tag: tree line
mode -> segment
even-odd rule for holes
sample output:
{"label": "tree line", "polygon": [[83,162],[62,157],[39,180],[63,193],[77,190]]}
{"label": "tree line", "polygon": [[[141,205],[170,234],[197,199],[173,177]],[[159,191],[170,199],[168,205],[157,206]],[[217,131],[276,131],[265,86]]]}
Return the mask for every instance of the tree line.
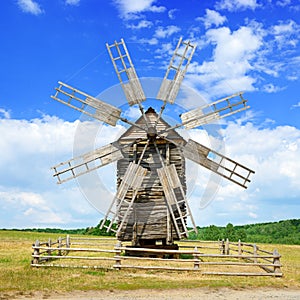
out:
{"label": "tree line", "polygon": [[190,239],[209,240],[218,240],[227,239],[227,238],[231,241],[238,241],[238,240],[256,243],[286,244],[300,245],[300,219],[293,219],[289,220],[285,220],[277,222],[264,223],[250,224],[246,225],[234,226],[229,222],[225,227],[220,227],[213,225],[206,227],[198,228],[198,234],[191,235]]}
{"label": "tree line", "polygon": [[[245,242],[260,243],[287,244],[300,245],[300,219],[293,219],[289,220],[285,220],[277,222],[261,223],[244,225],[234,226],[233,224],[229,223],[224,227],[212,225],[205,227],[198,227],[198,234],[194,233],[190,234],[189,239],[206,240],[216,241],[217,240],[228,239],[231,241],[236,241],[240,240]],[[105,228],[100,229],[101,220],[95,227],[90,227],[78,229],[39,228],[15,229],[11,230],[25,231],[70,234],[78,234],[100,236],[112,236],[116,235],[112,232],[107,233]],[[106,225],[108,226],[110,221],[106,220]],[[115,225],[113,225],[112,229],[116,229]]]}

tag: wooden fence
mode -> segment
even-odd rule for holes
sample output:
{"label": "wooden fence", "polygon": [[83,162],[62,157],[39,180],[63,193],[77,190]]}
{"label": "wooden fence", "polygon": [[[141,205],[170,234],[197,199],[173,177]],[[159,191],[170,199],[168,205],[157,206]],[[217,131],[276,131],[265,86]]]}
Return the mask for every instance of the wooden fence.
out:
{"label": "wooden fence", "polygon": [[122,243],[113,238],[94,238],[70,237],[69,235],[64,238],[60,238],[56,241],[49,240],[45,242],[36,241],[32,246],[33,250],[31,266],[36,267],[68,267],[79,268],[112,269],[118,270],[130,268],[134,269],[155,270],[192,271],[199,272],[204,275],[260,276],[273,276],[280,277],[283,275],[281,269],[280,256],[276,249],[272,252],[264,250],[254,244],[239,242],[235,243],[227,241],[222,241],[214,242],[187,240],[179,242],[179,250],[152,249],[150,248],[135,248],[126,243]]}

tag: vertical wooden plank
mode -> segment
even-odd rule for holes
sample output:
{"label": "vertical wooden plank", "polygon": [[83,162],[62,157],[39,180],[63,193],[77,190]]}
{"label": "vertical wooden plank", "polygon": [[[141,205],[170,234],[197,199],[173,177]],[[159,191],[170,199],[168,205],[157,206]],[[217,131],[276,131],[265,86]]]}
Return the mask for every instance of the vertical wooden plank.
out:
{"label": "vertical wooden plank", "polygon": [[[62,246],[62,239],[63,238],[59,237],[57,243],[58,241],[58,248],[61,248]],[[61,256],[61,250],[59,250],[58,253],[59,256]]]}
{"label": "vertical wooden plank", "polygon": [[193,258],[194,256],[194,270],[199,270],[200,266],[199,253],[198,249],[197,248],[196,246],[194,249]]}
{"label": "vertical wooden plank", "polygon": [[225,243],[224,239],[222,239],[220,247],[221,254],[225,255]]}
{"label": "vertical wooden plank", "polygon": [[168,142],[166,145],[166,165],[170,165],[170,147]]}
{"label": "vertical wooden plank", "polygon": [[238,254],[241,255],[242,255],[241,241],[239,238],[238,243]]}
{"label": "vertical wooden plank", "polygon": [[[39,239],[38,241],[37,239],[34,245],[34,251],[33,254],[35,255],[39,255],[39,250],[40,249],[36,248],[35,247],[39,247],[40,245]],[[32,260],[33,264],[39,264],[39,257],[34,257],[33,262]]]}
{"label": "vertical wooden plank", "polygon": [[115,247],[116,253],[115,257],[114,255],[115,260],[115,264],[114,267],[116,270],[120,270],[121,268],[121,251],[120,247],[122,247],[122,245],[121,241],[118,241]]}
{"label": "vertical wooden plank", "polygon": [[230,254],[229,241],[228,237],[226,240],[225,247],[225,254],[228,255]]}
{"label": "vertical wooden plank", "polygon": [[69,248],[70,248],[70,237],[68,234],[66,237],[66,247]]}
{"label": "vertical wooden plank", "polygon": [[52,243],[51,238],[49,238],[48,243],[48,247],[47,254],[50,255],[51,255],[51,245]]}
{"label": "vertical wooden plank", "polygon": [[273,259],[274,269],[274,273],[278,273],[278,274],[280,273],[281,274],[280,260],[280,256],[276,248],[273,253],[274,257]]}
{"label": "vertical wooden plank", "polygon": [[[253,244],[253,254],[256,255],[257,255],[257,248],[256,244]],[[257,263],[258,260],[255,256],[254,261],[254,263]]]}

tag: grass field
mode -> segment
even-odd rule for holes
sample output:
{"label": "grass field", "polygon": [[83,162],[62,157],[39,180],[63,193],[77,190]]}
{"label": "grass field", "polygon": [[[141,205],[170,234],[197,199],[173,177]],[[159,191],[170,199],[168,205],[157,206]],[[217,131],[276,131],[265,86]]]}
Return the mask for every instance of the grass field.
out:
{"label": "grass field", "polygon": [[58,234],[28,232],[8,231],[0,231],[0,295],[7,292],[18,292],[18,294],[27,295],[35,291],[52,292],[56,291],[65,292],[76,290],[86,291],[87,290],[99,290],[103,289],[110,290],[124,289],[128,290],[133,289],[162,289],[207,287],[211,288],[226,287],[237,289],[251,287],[300,288],[300,246],[280,245],[263,245],[263,249],[271,251],[276,248],[282,256],[281,261],[284,278],[262,277],[206,276],[193,272],[186,272],[127,270],[120,270],[122,271],[107,270],[71,269],[51,268],[33,268],[30,266],[32,250],[31,245],[37,239],[44,241],[51,237],[54,240],[58,238]]}

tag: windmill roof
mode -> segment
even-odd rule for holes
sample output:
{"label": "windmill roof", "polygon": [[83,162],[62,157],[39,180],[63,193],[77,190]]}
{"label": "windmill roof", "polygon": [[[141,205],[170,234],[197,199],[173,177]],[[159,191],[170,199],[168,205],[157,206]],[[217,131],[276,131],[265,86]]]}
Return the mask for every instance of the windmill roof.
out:
{"label": "windmill roof", "polygon": [[[139,139],[147,139],[147,132],[144,130],[133,125],[119,138],[119,141],[133,141]],[[147,125],[145,119],[146,117],[147,121],[149,127],[154,126],[156,121],[158,117],[158,115],[155,110],[151,107],[150,106],[146,112],[145,111],[145,116],[141,116],[135,123],[143,127]],[[170,130],[170,131],[161,135],[163,137],[167,137],[168,139],[175,140],[184,140],[182,136],[178,134],[175,130]],[[160,118],[156,126],[157,133],[171,127],[166,121],[161,118]]]}

